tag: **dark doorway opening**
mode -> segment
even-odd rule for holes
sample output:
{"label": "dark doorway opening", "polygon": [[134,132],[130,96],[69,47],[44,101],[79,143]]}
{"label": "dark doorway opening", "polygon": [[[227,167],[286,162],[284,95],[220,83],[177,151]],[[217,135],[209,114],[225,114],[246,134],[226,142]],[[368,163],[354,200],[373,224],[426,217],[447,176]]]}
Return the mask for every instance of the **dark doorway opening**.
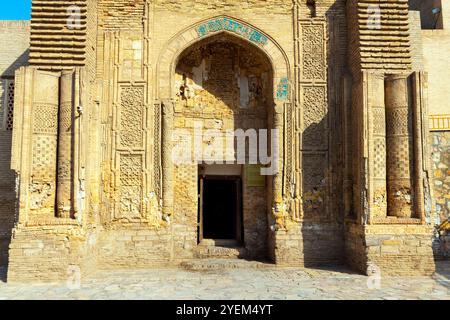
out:
{"label": "dark doorway opening", "polygon": [[199,241],[206,239],[242,241],[242,214],[241,177],[217,176],[204,176],[199,178]]}

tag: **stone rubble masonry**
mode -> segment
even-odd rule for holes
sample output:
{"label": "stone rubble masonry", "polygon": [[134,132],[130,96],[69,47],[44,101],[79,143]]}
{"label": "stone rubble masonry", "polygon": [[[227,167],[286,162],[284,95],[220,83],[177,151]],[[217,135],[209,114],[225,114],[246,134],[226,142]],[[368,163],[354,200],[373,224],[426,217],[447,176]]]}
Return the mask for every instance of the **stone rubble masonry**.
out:
{"label": "stone rubble masonry", "polygon": [[[429,168],[426,142],[420,141],[427,131],[427,70],[431,76],[429,84],[434,91],[437,71],[426,67],[426,51],[428,41],[419,30],[417,15],[409,14],[407,0],[317,0],[315,12],[303,1],[272,0],[222,1],[163,0],[33,0],[31,31],[25,22],[14,35],[21,39],[13,54],[1,55],[6,67],[25,65],[26,48],[30,47],[30,66],[10,71],[9,78],[15,74],[14,131],[0,135],[0,171],[0,264],[8,264],[8,282],[65,280],[102,269],[167,266],[204,258],[267,258],[278,265],[308,267],[345,262],[366,275],[379,270],[386,275],[428,275],[434,272],[432,239],[435,217],[428,205],[430,186],[447,180],[441,176],[429,181],[429,173],[441,174]],[[243,172],[244,242],[240,248],[215,247],[210,241],[197,245],[198,165],[174,165],[171,161],[171,135],[175,128],[192,131],[195,120],[201,120],[204,127],[222,130],[236,126],[280,129],[280,173],[266,179],[265,187],[248,187]],[[389,195],[391,206],[399,206],[397,213],[388,211],[388,172],[398,166],[399,181],[411,173],[406,189]],[[380,4],[382,29],[369,29],[367,10],[374,4]],[[67,5],[79,5],[81,28],[68,29]],[[442,144],[448,139],[444,133],[436,138],[435,154],[439,154],[438,170],[449,153]],[[70,154],[58,157],[58,138],[71,143]],[[387,136],[395,140],[397,153],[387,156]],[[216,55],[206,46],[209,42],[226,44]],[[245,76],[256,88],[244,93]],[[248,97],[249,110],[241,111],[239,103]],[[445,192],[437,188],[437,205],[446,197]],[[397,77],[402,85],[391,86],[384,81]],[[204,72],[201,85],[192,83],[200,71]],[[429,105],[431,111],[440,103],[441,97]],[[28,34],[32,33],[29,45],[22,46]],[[229,55],[236,47],[243,56]],[[54,205],[59,198],[63,209]],[[62,88],[65,104],[60,102]],[[423,58],[425,69],[419,68]],[[411,114],[411,126],[406,125]]]}
{"label": "stone rubble masonry", "polygon": [[436,224],[440,226],[439,235],[439,241],[435,241],[435,245],[434,248],[438,257],[443,258],[450,256],[450,226],[449,222],[450,216],[450,131],[433,131],[430,136],[431,142],[432,171],[433,179],[433,186],[434,192],[433,197],[437,218]]}

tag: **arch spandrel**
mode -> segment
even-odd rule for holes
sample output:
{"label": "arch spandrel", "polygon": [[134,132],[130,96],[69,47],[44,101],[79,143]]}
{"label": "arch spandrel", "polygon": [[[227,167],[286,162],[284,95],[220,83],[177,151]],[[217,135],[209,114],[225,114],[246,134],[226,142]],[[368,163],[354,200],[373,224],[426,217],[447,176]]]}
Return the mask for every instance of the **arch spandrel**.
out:
{"label": "arch spandrel", "polygon": [[291,95],[290,90],[290,71],[288,60],[286,55],[278,43],[265,32],[241,20],[227,16],[220,16],[207,19],[194,24],[175,35],[167,44],[160,54],[157,66],[157,86],[158,84],[157,98],[161,100],[170,99],[174,96],[174,74],[176,65],[179,57],[184,50],[198,42],[221,33],[225,33],[245,41],[262,51],[268,57],[273,71],[274,89],[274,95],[275,101],[288,101]]}

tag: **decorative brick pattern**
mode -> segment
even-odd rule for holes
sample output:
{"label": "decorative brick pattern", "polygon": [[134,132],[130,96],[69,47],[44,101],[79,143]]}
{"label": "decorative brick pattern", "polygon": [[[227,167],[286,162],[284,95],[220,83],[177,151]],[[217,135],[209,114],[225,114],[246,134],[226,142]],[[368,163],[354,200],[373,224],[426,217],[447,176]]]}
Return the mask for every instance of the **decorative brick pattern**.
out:
{"label": "decorative brick pattern", "polygon": [[409,27],[408,6],[408,0],[385,1],[371,0],[352,0],[347,2],[349,17],[351,24],[350,34],[352,39],[352,54],[350,58],[351,64],[354,68],[365,69],[406,70],[411,69],[411,48]]}
{"label": "decorative brick pattern", "polygon": [[33,0],[32,10],[30,52],[30,64],[42,67],[48,69],[54,69],[58,70],[75,66],[84,66],[86,57],[87,8],[87,3],[94,0],[77,0],[73,1],[61,0],[53,0],[51,4],[47,1],[43,0]]}

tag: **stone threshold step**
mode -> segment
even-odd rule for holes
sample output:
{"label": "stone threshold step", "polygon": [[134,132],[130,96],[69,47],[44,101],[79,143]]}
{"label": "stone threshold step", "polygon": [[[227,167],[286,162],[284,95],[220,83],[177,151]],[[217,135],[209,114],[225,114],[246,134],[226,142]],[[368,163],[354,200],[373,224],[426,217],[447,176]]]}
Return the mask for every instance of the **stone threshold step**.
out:
{"label": "stone threshold step", "polygon": [[187,270],[192,271],[218,270],[235,269],[257,269],[272,268],[276,266],[270,263],[258,261],[252,261],[241,259],[197,259],[193,260],[185,261],[180,263],[180,267]]}

